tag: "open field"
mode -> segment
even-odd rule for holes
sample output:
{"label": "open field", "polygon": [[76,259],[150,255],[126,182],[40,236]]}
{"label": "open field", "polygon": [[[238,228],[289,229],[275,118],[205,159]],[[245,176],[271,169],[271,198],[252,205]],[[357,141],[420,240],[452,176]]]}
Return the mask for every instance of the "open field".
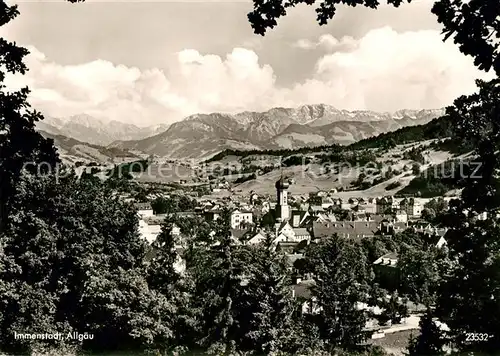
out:
{"label": "open field", "polygon": [[175,163],[154,163],[147,167],[145,172],[139,174],[133,173],[135,179],[140,182],[149,182],[168,183],[177,182],[177,183],[181,180],[191,181],[192,182],[195,177],[194,170],[189,167]]}

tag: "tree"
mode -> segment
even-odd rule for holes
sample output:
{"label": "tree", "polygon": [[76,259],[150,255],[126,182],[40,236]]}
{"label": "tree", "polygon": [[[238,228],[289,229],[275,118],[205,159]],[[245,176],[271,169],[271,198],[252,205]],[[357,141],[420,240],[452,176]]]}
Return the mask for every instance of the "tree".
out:
{"label": "tree", "polygon": [[364,173],[360,173],[358,176],[357,180],[354,183],[355,186],[359,186],[362,185],[363,182],[366,177],[366,174]]}
{"label": "tree", "polygon": [[260,222],[260,226],[267,229],[274,231],[276,220],[276,218],[274,210],[272,210],[263,215],[263,216]]}
{"label": "tree", "polygon": [[[500,327],[498,319],[492,315],[492,311],[500,309],[500,253],[500,230],[494,212],[500,204],[500,186],[498,180],[498,151],[500,140],[500,88],[498,79],[490,82],[478,81],[479,89],[478,93],[456,99],[453,107],[447,108],[447,115],[457,123],[454,127],[456,137],[471,143],[477,157],[478,167],[461,173],[464,184],[461,200],[451,203],[445,221],[449,224],[448,243],[449,265],[440,286],[436,306],[435,315],[448,325],[452,339],[460,350],[490,351],[494,352],[500,348],[500,338],[497,331]],[[465,337],[467,332],[482,333],[493,336],[482,342],[468,342]],[[477,220],[475,215],[488,211],[491,215],[484,221]]]}
{"label": "tree", "polygon": [[470,144],[478,156],[474,164],[469,167],[463,167],[461,171],[461,178],[465,180],[465,187],[461,197],[466,208],[470,208],[479,213],[490,210],[499,206],[500,200],[498,190],[498,180],[495,176],[498,165],[498,150],[500,146],[500,78],[488,82],[477,80],[476,82],[480,90],[476,93],[468,96],[461,96],[454,101],[454,105],[446,108],[446,116],[455,123],[454,128],[454,135],[461,140]]}
{"label": "tree", "polygon": [[440,269],[438,263],[440,252],[435,248],[425,250],[416,248],[404,248],[399,256],[398,262],[398,266],[400,273],[401,284],[400,288],[404,294],[408,296],[411,301],[423,304],[429,308],[434,305],[441,276]]}
{"label": "tree", "polygon": [[438,197],[440,198],[430,200],[429,202],[424,205],[424,208],[431,209],[432,209],[436,215],[436,213],[441,213],[447,210],[448,206],[448,203],[442,197]]}
{"label": "tree", "polygon": [[192,337],[195,332],[195,327],[194,314],[190,308],[190,294],[192,290],[192,286],[189,279],[184,279],[181,272],[175,268],[181,258],[177,251],[175,237],[173,233],[173,229],[178,219],[174,216],[168,216],[163,224],[161,232],[152,245],[153,255],[147,266],[147,280],[150,288],[164,296],[169,303],[169,308],[161,317],[162,323],[168,325],[172,334],[163,340],[164,343],[169,345],[171,349],[176,347],[179,348],[193,346],[185,341]]}
{"label": "tree", "polygon": [[249,271],[250,277],[244,291],[243,304],[243,313],[239,317],[239,323],[244,326],[243,344],[247,350],[267,355],[285,351],[296,353],[298,345],[294,342],[294,322],[292,318],[295,313],[295,307],[291,297],[291,281],[285,256],[275,251],[272,236],[268,235],[266,241],[249,252],[253,255]]}
{"label": "tree", "polygon": [[[0,37],[0,173],[0,232],[7,225],[11,201],[22,173],[37,173],[44,174],[55,169],[55,165],[59,160],[51,139],[46,139],[35,130],[35,123],[43,118],[39,112],[31,110],[27,98],[30,91],[26,87],[14,92],[7,91],[4,81],[7,74],[24,74],[28,69],[22,61],[29,51]],[[9,6],[3,0],[0,4],[0,26],[4,26],[18,15],[17,5]]]}
{"label": "tree", "polygon": [[442,332],[433,319],[431,311],[429,309],[421,318],[419,324],[420,330],[420,334],[416,337],[411,338],[408,348],[408,356],[435,356],[444,355],[443,348],[446,343]]}
{"label": "tree", "polygon": [[[491,220],[472,222],[468,220],[468,226],[451,230],[449,234],[448,247],[451,262],[443,281],[440,285],[435,313],[437,317],[448,325],[453,340],[461,350],[492,351],[500,349],[500,340],[498,333],[500,326],[498,318],[492,315],[492,311],[499,310],[500,262],[500,231],[495,222]],[[485,341],[470,343],[465,338],[465,334],[473,329],[475,333],[483,333],[492,336]]]}
{"label": "tree", "polygon": [[210,248],[200,247],[194,247],[191,251],[188,259],[187,270],[188,277],[192,278],[194,287],[192,307],[198,311],[197,317],[199,321],[197,338],[200,346],[211,354],[228,355],[234,354],[237,350],[237,341],[239,333],[236,319],[239,308],[238,301],[241,294],[241,280],[244,268],[239,257],[238,247],[232,244],[229,222],[229,210],[225,210],[213,225],[215,243]]}
{"label": "tree", "polygon": [[[65,173],[65,177],[50,175],[42,177],[24,176],[20,181],[10,210],[9,223],[0,238],[0,266],[0,349],[16,353],[32,352],[40,344],[61,350],[65,342],[83,350],[96,351],[154,348],[169,338],[172,332],[169,324],[162,322],[162,316],[167,315],[171,305],[167,297],[149,287],[144,271],[145,244],[140,238],[137,227],[138,220],[134,207],[111,196],[111,192],[98,182],[90,179],[78,180],[75,175]],[[16,340],[11,333],[15,331],[19,333],[82,332],[93,333],[93,339],[79,340]]]}
{"label": "tree", "polygon": [[[472,56],[475,64],[479,69],[488,71],[492,68],[500,76],[500,60],[498,46],[498,40],[500,36],[500,8],[497,0],[475,0],[465,1],[437,0],[432,9],[432,13],[436,15],[439,23],[443,24],[443,32],[445,40],[453,36],[455,42],[464,54]],[[273,29],[277,24],[277,19],[286,15],[287,9],[302,3],[309,5],[315,4],[316,0],[295,0],[291,1],[277,0],[254,0],[254,10],[247,15],[255,34],[265,35],[267,29]],[[321,2],[316,9],[318,24],[324,25],[335,16],[338,4],[353,6],[361,5],[370,8],[376,9],[380,4],[380,0],[329,0]],[[388,4],[399,7],[405,0],[387,0]]]}
{"label": "tree", "polygon": [[400,300],[400,298],[395,290],[389,297],[385,296],[377,303],[379,307],[383,307],[383,313],[377,318],[384,323],[389,321],[393,324],[401,323],[401,319],[409,316],[406,300]]}
{"label": "tree", "polygon": [[157,214],[174,213],[175,211],[173,206],[172,201],[162,197],[157,198],[151,202],[151,206],[155,215]]}
{"label": "tree", "polygon": [[312,294],[317,300],[318,306],[321,310],[317,320],[321,338],[325,341],[327,349],[331,351],[336,348],[351,349],[356,348],[369,335],[363,330],[368,316],[366,311],[358,308],[358,303],[368,302],[368,294],[373,276],[361,247],[357,242],[340,238],[336,235],[311,246],[306,253],[307,270],[315,276],[316,284],[312,289]]}
{"label": "tree", "polygon": [[429,222],[433,222],[436,218],[436,212],[434,209],[430,208],[424,208],[422,211],[421,218]]}

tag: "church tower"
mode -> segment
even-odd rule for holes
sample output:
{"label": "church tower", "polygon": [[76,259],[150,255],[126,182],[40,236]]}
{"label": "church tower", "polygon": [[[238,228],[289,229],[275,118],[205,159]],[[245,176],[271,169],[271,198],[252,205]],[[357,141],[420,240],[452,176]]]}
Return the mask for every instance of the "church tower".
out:
{"label": "church tower", "polygon": [[288,200],[288,191],[289,183],[283,179],[282,175],[281,178],[277,181],[275,185],[277,193],[276,216],[278,218],[282,221],[288,220],[290,217],[290,211],[287,200]]}

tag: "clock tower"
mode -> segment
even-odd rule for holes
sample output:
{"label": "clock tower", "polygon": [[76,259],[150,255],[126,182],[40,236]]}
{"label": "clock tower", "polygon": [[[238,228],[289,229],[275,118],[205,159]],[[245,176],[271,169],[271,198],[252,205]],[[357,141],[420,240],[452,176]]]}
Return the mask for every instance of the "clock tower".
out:
{"label": "clock tower", "polygon": [[288,220],[290,217],[290,210],[288,204],[288,193],[289,183],[283,179],[282,175],[278,181],[277,181],[275,185],[277,193],[276,216],[278,218],[282,221]]}

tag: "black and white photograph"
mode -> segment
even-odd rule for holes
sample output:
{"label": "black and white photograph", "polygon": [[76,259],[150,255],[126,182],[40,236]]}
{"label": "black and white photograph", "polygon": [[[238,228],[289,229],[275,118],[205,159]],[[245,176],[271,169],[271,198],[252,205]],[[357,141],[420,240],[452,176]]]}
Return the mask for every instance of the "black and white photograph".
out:
{"label": "black and white photograph", "polygon": [[0,0],[0,355],[167,356],[500,356],[500,0]]}

